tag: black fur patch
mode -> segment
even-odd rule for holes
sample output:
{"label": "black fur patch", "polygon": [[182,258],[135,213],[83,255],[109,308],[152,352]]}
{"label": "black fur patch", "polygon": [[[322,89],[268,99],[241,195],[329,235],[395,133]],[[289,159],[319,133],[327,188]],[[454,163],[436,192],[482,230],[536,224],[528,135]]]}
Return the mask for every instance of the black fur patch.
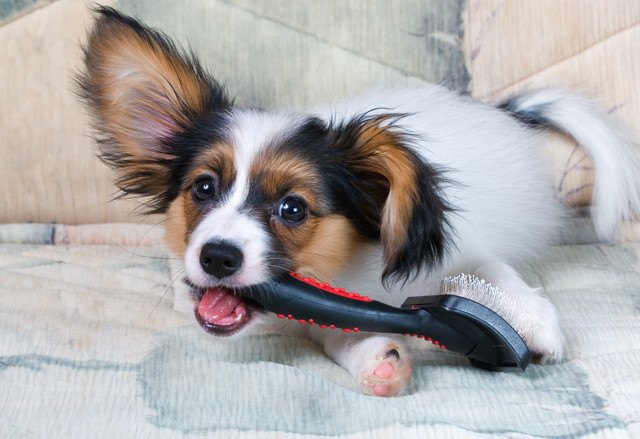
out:
{"label": "black fur patch", "polygon": [[541,128],[550,126],[551,124],[549,120],[545,115],[548,106],[544,104],[524,110],[519,109],[518,97],[513,97],[515,98],[508,99],[499,104],[497,108],[507,113],[516,119],[521,123],[532,128]]}

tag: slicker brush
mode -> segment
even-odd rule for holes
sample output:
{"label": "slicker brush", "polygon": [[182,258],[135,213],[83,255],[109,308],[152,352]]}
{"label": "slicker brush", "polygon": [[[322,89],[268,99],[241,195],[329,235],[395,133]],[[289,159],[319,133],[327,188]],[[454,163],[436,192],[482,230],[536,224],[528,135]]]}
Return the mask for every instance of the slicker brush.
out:
{"label": "slicker brush", "polygon": [[475,276],[466,274],[443,278],[438,294],[408,298],[399,309],[373,300],[361,294],[332,286],[292,272],[275,280],[241,292],[242,296],[255,302],[282,319],[294,320],[300,323],[314,325],[327,330],[340,330],[344,332],[374,332],[402,334],[421,338],[442,348],[465,355],[474,366],[489,370],[525,370],[531,359],[531,355],[523,339],[535,331],[535,323],[528,320],[526,312],[506,294],[494,286]]}

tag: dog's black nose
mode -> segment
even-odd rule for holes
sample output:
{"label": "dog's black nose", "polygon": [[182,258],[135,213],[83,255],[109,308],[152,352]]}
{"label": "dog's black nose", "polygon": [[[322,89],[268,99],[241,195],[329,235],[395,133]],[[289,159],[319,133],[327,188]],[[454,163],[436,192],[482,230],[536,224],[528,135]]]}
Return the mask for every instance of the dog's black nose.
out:
{"label": "dog's black nose", "polygon": [[203,245],[200,255],[200,263],[203,270],[207,273],[215,276],[220,279],[231,275],[237,271],[241,266],[243,261],[243,253],[236,247],[226,242],[211,242]]}

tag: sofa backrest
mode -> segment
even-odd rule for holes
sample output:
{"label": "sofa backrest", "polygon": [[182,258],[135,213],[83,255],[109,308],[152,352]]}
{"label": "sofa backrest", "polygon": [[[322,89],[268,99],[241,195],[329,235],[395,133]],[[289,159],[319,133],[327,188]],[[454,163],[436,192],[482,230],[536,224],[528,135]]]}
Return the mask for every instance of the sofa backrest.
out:
{"label": "sofa backrest", "polygon": [[[404,2],[353,2],[331,1],[251,2],[236,0],[231,2],[134,0],[118,0],[117,7],[161,29],[184,44],[188,43],[214,74],[224,81],[239,103],[271,108],[299,108],[352,94],[381,82],[393,85],[426,81],[443,82],[488,101],[524,87],[560,83],[577,86],[597,95],[624,118],[632,121],[640,112],[640,76],[631,73],[640,71],[639,28],[640,8],[632,2],[602,0],[580,4],[580,11],[571,10],[572,2],[505,2],[501,4],[471,0],[464,6],[459,2],[408,0]],[[112,183],[112,172],[96,159],[88,117],[74,95],[73,73],[81,66],[80,44],[91,24],[90,1],[41,0],[32,11],[0,11],[0,169],[0,222],[52,222],[72,224],[157,220],[132,215],[139,203],[134,200],[109,201],[118,194]],[[559,146],[549,147],[557,185],[575,205],[589,202],[589,167],[572,168],[576,156],[571,141],[559,140]],[[601,19],[605,7],[608,19]]]}

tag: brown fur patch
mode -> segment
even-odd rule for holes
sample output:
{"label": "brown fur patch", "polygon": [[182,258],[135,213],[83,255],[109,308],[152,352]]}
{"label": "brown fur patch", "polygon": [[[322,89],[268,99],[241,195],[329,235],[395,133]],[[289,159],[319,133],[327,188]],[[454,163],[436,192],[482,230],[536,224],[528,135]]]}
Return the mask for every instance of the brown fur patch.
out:
{"label": "brown fur patch", "polygon": [[381,116],[370,120],[362,129],[358,141],[357,148],[360,155],[367,158],[361,162],[359,171],[384,176],[389,182],[389,192],[381,214],[381,238],[385,251],[385,261],[393,260],[395,256],[406,243],[406,233],[412,216],[414,204],[417,197],[415,180],[417,173],[410,155],[401,146],[401,141],[393,131],[384,127],[387,117]]}
{"label": "brown fur patch", "polygon": [[188,240],[200,221],[202,216],[207,213],[197,206],[194,200],[190,189],[186,189],[181,195],[180,197],[183,201],[184,211],[183,210],[185,227],[185,241]]}
{"label": "brown fur patch", "polygon": [[166,138],[190,125],[187,111],[197,113],[202,112],[206,104],[207,84],[202,81],[185,60],[165,47],[157,40],[129,25],[109,17],[103,17],[97,22],[86,49],[86,62],[85,87],[92,91],[94,108],[102,120],[104,127],[127,153],[135,157],[154,154],[160,158],[165,156],[157,143],[158,139]]}
{"label": "brown fur patch", "polygon": [[288,194],[295,193],[304,197],[308,203],[311,210],[320,208],[316,195],[311,192],[312,188],[318,187],[320,179],[312,165],[293,154],[289,154],[276,150],[268,150],[255,159],[252,164],[250,172],[250,181],[257,182],[261,191],[268,200],[276,201]]}
{"label": "brown fur patch", "polygon": [[193,169],[186,180],[190,183],[194,182],[198,177],[204,174],[211,173],[215,174],[219,180],[221,192],[225,192],[231,187],[234,182],[236,177],[236,173],[234,157],[234,149],[229,143],[218,143],[206,149],[195,158],[193,164]]}
{"label": "brown fur patch", "polygon": [[350,221],[341,215],[332,215],[316,219],[311,230],[300,248],[291,252],[295,265],[295,270],[302,274],[312,276],[327,282],[346,265],[356,249],[359,242],[359,235]]}
{"label": "brown fur patch", "polygon": [[187,242],[187,220],[184,203],[184,197],[182,196],[175,199],[171,204],[167,212],[167,216],[165,228],[165,236],[169,249],[177,255],[182,256],[186,250]]}

